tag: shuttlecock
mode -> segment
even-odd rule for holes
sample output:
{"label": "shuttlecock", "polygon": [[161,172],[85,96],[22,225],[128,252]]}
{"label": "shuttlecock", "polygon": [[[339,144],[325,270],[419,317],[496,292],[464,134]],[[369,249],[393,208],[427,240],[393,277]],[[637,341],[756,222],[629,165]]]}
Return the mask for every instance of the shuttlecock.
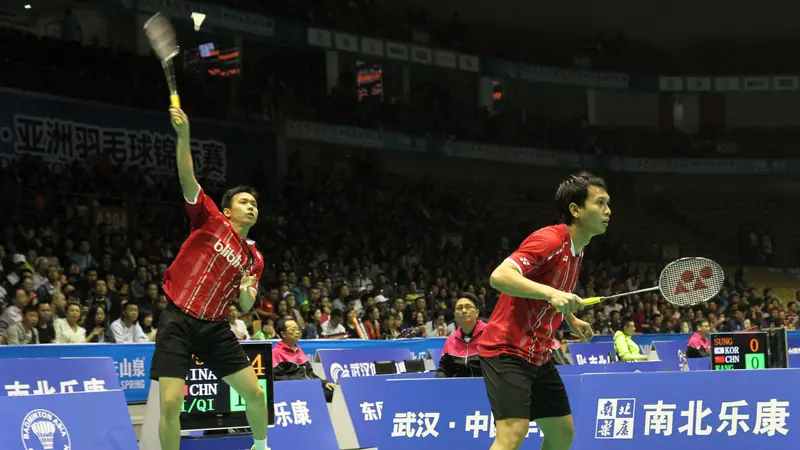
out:
{"label": "shuttlecock", "polygon": [[202,13],[194,12],[191,15],[192,21],[193,19],[194,27],[195,31],[199,31],[200,28],[202,23],[206,17],[206,15]]}

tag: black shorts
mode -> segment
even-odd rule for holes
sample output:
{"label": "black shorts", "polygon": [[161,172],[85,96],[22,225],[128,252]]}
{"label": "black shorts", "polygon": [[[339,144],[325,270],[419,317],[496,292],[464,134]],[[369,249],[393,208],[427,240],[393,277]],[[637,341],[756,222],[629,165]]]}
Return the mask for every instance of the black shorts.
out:
{"label": "black shorts", "polygon": [[489,358],[480,358],[483,375],[489,401],[495,420],[510,419],[526,419],[531,421],[541,418],[568,416],[572,413],[564,384],[552,360],[541,366],[536,366],[517,356],[505,354]]}
{"label": "black shorts", "polygon": [[195,355],[220,379],[252,365],[228,323],[223,321],[206,321],[195,318],[185,313],[170,302],[162,312],[159,321],[155,349],[150,372],[150,379],[157,380],[161,377],[185,378],[189,372],[192,356]]}

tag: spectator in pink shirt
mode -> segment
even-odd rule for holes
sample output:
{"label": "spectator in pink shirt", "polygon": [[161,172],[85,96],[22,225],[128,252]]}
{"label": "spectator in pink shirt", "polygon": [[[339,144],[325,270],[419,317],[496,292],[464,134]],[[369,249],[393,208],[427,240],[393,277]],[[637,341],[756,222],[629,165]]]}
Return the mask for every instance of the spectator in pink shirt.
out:
{"label": "spectator in pink shirt", "polygon": [[698,319],[695,324],[696,331],[690,338],[687,345],[687,350],[686,354],[687,358],[693,358],[708,357],[710,354],[710,342],[708,338],[710,327],[708,320],[704,319]]}
{"label": "spectator in pink shirt", "polygon": [[313,379],[321,380],[327,402],[331,402],[335,385],[319,378],[314,372],[308,357],[297,344],[302,334],[296,321],[289,319],[279,319],[275,325],[275,330],[281,341],[275,344],[272,350],[273,377],[275,381]]}

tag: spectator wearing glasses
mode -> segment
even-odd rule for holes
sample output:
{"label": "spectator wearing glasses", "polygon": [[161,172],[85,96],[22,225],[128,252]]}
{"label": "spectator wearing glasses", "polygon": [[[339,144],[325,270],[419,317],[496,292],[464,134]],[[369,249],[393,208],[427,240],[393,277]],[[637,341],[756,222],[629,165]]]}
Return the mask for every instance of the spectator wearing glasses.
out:
{"label": "spectator wearing glasses", "polygon": [[708,336],[710,329],[709,321],[705,319],[697,319],[696,324],[696,331],[689,339],[687,345],[686,358],[697,358],[708,357],[710,354],[710,342],[707,336]]}
{"label": "spectator wearing glasses", "polygon": [[281,340],[273,348],[272,353],[273,375],[275,381],[311,379],[320,379],[327,402],[331,402],[335,385],[319,378],[315,373],[307,356],[297,344],[302,334],[299,326],[294,320],[281,318],[276,322],[275,329]]}
{"label": "spectator wearing glasses", "polygon": [[445,343],[436,378],[455,377],[478,377],[482,375],[478,353],[478,346],[483,334],[486,324],[478,319],[479,311],[477,307],[478,302],[477,297],[470,293],[464,293],[457,300],[455,306],[456,321],[459,325],[457,330],[449,336]]}

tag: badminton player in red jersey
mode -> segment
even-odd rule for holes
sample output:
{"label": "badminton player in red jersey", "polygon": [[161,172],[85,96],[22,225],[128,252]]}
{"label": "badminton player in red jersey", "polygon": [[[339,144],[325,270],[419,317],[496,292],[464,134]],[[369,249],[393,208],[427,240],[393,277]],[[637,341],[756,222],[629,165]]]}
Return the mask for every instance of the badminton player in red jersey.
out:
{"label": "badminton player in red jersey", "polygon": [[566,390],[550,355],[556,331],[565,319],[571,330],[585,342],[594,336],[589,324],[576,318],[573,313],[585,306],[583,300],[572,293],[576,284],[583,256],[583,249],[593,237],[604,233],[610,218],[609,198],[604,180],[586,172],[571,176],[560,184],[556,194],[556,201],[563,223],[535,231],[491,275],[491,286],[502,292],[479,345],[479,355],[488,396],[496,424],[496,437],[490,450],[518,450],[528,432],[530,421],[535,421],[544,435],[543,450],[569,450],[574,434],[574,426]]}
{"label": "badminton player in red jersey", "polygon": [[249,360],[225,319],[228,305],[236,300],[243,312],[251,309],[256,299],[258,280],[264,268],[263,257],[246,235],[259,217],[254,189],[242,186],[229,190],[223,195],[221,212],[199,185],[195,178],[190,146],[189,120],[181,109],[170,108],[171,120],[177,134],[176,154],[178,174],[191,224],[191,231],[165,275],[163,290],[170,302],[160,318],[150,377],[159,381],[161,415],[159,425],[159,434],[162,450],[180,450],[180,415],[184,396],[185,378],[189,371],[192,355],[196,355],[215,374],[238,392],[246,402],[246,415],[253,434],[255,450],[266,450],[267,414],[265,396]]}

